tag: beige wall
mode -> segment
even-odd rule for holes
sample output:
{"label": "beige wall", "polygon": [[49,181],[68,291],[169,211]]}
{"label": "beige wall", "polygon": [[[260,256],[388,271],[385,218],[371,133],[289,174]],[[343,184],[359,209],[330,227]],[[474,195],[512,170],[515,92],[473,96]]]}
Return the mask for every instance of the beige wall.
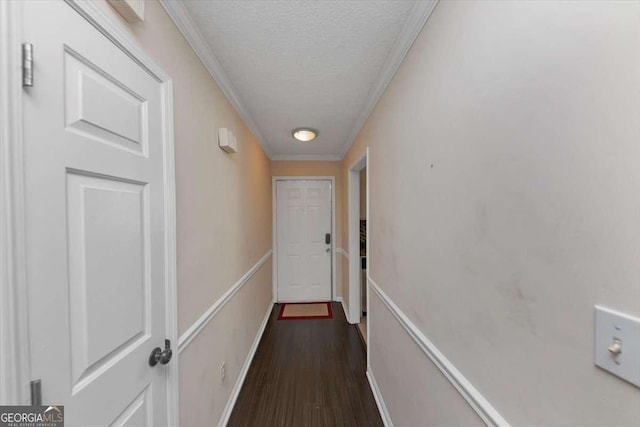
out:
{"label": "beige wall", "polygon": [[[640,31],[638,2],[440,2],[343,162],[343,180],[349,167],[369,145],[371,277],[511,425],[639,426],[640,422],[640,394],[637,388],[593,366],[593,305],[601,304],[636,316],[640,315],[640,176],[637,169],[640,156]],[[371,301],[371,365],[395,425],[470,425],[480,421],[460,412],[464,402],[439,375],[411,339],[401,339],[402,331],[379,301]]]}
{"label": "beige wall", "polygon": [[[104,12],[115,19],[152,58],[173,78],[174,92],[176,179],[179,331],[183,332],[197,319],[271,248],[271,181],[270,162],[255,139],[160,5],[155,1],[146,1],[145,19],[143,23],[129,25],[104,1],[100,1],[99,5]],[[267,261],[249,282],[214,318],[180,355],[180,419],[183,426],[213,425],[217,423],[271,299],[271,262]],[[238,137],[239,153],[231,155],[226,154],[217,147],[215,135],[218,127],[229,127]],[[220,384],[218,369],[226,360],[226,381]]]}
{"label": "beige wall", "polygon": [[[272,176],[331,176],[335,177],[335,197],[336,203],[335,210],[336,224],[335,249],[344,248],[343,242],[347,242],[343,239],[342,226],[343,184],[341,162],[337,161],[271,161],[271,172]],[[346,261],[342,254],[336,254],[336,292],[339,297],[343,296],[343,270],[349,268],[342,264]]]}

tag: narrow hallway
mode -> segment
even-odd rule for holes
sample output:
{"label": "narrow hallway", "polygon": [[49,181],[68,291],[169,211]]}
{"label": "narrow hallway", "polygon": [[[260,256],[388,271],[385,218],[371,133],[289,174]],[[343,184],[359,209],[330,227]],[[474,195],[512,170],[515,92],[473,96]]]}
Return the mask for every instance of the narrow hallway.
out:
{"label": "narrow hallway", "polygon": [[228,427],[386,426],[409,427],[518,427],[523,426],[640,427],[640,0],[561,1],[445,0],[314,1],[216,0],[0,0],[0,426],[41,423],[53,426]]}
{"label": "narrow hallway", "polygon": [[270,319],[229,421],[229,426],[336,426],[383,426],[366,377],[366,354],[356,328],[346,322],[340,303],[332,303],[333,319],[278,320],[279,303],[274,306]]}

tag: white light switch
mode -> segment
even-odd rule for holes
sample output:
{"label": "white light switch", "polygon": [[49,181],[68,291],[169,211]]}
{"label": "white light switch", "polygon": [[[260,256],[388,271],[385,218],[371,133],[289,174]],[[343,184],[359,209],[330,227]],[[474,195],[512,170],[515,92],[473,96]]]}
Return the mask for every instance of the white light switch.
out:
{"label": "white light switch", "polygon": [[635,385],[640,388],[640,319],[599,306],[595,306],[595,364],[601,368]]}

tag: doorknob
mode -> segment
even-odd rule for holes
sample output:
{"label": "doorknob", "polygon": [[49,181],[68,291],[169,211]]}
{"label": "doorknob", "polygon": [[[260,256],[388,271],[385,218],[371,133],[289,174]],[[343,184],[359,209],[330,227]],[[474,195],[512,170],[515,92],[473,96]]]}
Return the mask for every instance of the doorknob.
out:
{"label": "doorknob", "polygon": [[165,349],[163,350],[159,347],[154,348],[149,358],[149,365],[154,366],[158,363],[165,365],[171,360],[172,356],[172,352],[170,340],[165,339]]}
{"label": "doorknob", "polygon": [[326,244],[330,244],[331,242],[331,235],[330,233],[326,233],[325,236],[325,242]]}

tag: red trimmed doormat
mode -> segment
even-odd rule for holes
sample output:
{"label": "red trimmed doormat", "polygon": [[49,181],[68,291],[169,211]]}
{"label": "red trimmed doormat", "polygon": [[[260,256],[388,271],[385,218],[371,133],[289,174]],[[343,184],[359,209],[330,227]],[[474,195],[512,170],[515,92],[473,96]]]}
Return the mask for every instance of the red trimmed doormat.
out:
{"label": "red trimmed doormat", "polygon": [[279,311],[278,320],[314,319],[332,319],[332,314],[331,303],[325,302],[318,303],[282,303]]}

